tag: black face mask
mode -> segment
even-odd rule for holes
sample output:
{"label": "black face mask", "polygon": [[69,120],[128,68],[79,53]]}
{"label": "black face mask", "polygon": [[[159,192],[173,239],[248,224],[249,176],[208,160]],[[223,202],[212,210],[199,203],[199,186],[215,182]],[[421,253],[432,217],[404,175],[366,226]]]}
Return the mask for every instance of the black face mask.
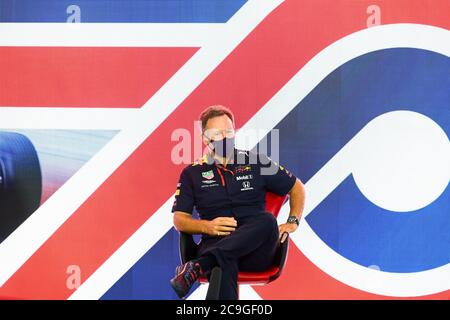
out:
{"label": "black face mask", "polygon": [[214,153],[218,156],[223,158],[227,158],[231,155],[232,155],[235,145],[235,138],[233,137],[231,138],[225,138],[221,140],[216,140],[218,141],[211,140],[210,143],[212,144]]}

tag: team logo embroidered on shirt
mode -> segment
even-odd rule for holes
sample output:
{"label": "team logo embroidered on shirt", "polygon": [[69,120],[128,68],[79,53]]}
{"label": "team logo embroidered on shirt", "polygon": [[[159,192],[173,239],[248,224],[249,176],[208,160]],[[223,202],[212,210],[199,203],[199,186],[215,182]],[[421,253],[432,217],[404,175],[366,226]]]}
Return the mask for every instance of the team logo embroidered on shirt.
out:
{"label": "team logo embroidered on shirt", "polygon": [[242,191],[253,190],[253,187],[252,187],[250,182],[249,181],[246,181],[242,182],[242,188],[240,190]]}
{"label": "team logo embroidered on shirt", "polygon": [[214,174],[212,170],[208,170],[210,171],[202,172],[202,177],[209,180],[213,178],[214,176]]}
{"label": "team logo embroidered on shirt", "polygon": [[235,168],[235,173],[243,173],[249,171],[251,171],[251,166],[239,166]]}
{"label": "team logo embroidered on shirt", "polygon": [[238,176],[236,176],[236,180],[238,181],[243,180],[248,180],[253,179],[253,175],[249,174],[248,175]]}

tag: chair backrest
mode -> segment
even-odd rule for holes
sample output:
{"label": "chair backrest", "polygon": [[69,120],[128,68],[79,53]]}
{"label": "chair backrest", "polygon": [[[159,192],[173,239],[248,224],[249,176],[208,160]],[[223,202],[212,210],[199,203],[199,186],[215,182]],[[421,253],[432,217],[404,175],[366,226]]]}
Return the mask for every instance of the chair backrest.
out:
{"label": "chair backrest", "polygon": [[267,190],[266,195],[266,206],[265,210],[270,213],[277,217],[283,204],[288,196],[287,194],[283,196],[281,196]]}

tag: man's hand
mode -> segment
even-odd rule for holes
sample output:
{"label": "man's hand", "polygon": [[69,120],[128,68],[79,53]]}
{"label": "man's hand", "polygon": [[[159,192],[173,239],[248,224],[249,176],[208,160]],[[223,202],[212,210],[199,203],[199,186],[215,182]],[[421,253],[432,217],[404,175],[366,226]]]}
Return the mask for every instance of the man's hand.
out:
{"label": "man's hand", "polygon": [[218,217],[213,220],[209,221],[206,222],[206,228],[205,233],[212,236],[222,236],[229,235],[234,231],[237,226],[237,222],[234,218],[230,217]]}
{"label": "man's hand", "polygon": [[298,227],[297,224],[293,223],[285,223],[280,225],[279,226],[279,239],[281,239],[281,243],[282,243],[286,240],[287,236],[286,232],[289,233],[295,232]]}

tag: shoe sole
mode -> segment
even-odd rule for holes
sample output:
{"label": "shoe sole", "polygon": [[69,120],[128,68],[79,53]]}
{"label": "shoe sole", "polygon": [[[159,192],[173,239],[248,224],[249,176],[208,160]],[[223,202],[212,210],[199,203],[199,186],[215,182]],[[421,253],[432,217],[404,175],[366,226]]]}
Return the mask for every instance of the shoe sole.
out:
{"label": "shoe sole", "polygon": [[171,286],[179,298],[182,299],[186,296],[186,294],[182,294],[184,293],[180,291],[179,288],[175,282],[175,278],[173,279],[171,279],[170,282]]}

